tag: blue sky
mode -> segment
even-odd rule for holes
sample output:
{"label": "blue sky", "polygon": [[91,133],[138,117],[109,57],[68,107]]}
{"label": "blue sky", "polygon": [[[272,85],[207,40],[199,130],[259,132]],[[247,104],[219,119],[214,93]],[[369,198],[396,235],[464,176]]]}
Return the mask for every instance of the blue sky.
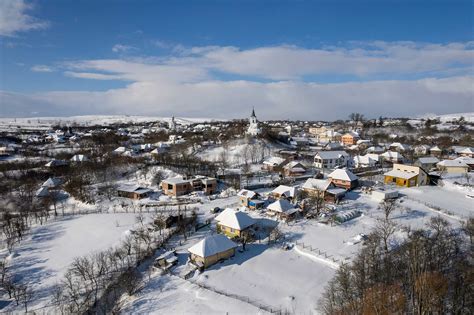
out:
{"label": "blue sky", "polygon": [[[473,9],[471,1],[94,1],[37,1],[5,0],[0,3],[0,84],[2,107],[0,116],[17,116],[87,114],[126,114],[237,117],[246,116],[238,108],[255,106],[265,118],[302,118],[309,114],[329,119],[342,118],[357,109],[369,116],[412,114],[473,110]],[[327,107],[334,108],[334,112],[323,111]],[[363,97],[373,91],[375,95]]]}

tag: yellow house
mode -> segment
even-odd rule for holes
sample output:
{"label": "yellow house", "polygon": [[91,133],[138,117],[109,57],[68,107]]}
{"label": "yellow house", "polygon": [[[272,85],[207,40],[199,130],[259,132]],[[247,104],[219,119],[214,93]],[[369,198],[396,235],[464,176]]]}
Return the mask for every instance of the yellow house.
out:
{"label": "yellow house", "polygon": [[194,245],[187,250],[190,252],[190,261],[199,267],[206,268],[220,261],[228,258],[235,255],[235,248],[237,248],[237,244],[230,240],[225,236],[220,234],[216,234],[207,237]]}
{"label": "yellow house", "polygon": [[384,174],[384,182],[387,184],[394,184],[398,186],[409,187],[424,185],[427,185],[429,180],[428,175],[423,169],[417,166],[398,164],[394,164],[392,170]]}
{"label": "yellow house", "polygon": [[230,237],[240,237],[244,233],[248,232],[248,231],[257,221],[245,213],[240,211],[236,211],[230,208],[227,208],[220,214],[214,219],[217,221],[217,231],[226,235]]}

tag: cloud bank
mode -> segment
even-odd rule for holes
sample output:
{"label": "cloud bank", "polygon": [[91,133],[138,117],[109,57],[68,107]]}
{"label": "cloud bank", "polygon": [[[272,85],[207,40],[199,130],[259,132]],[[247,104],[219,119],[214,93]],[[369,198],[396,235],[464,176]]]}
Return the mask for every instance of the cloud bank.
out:
{"label": "cloud bank", "polygon": [[[317,49],[309,49],[287,45],[241,49],[237,47],[208,46],[204,47],[168,47],[169,55],[107,59],[79,60],[63,63],[59,67],[67,77],[91,80],[116,80],[124,82],[125,87],[100,91],[55,91],[23,95],[4,91],[0,96],[6,102],[12,102],[26,114],[30,112],[48,115],[110,114],[167,115],[225,118],[246,117],[253,105],[262,119],[331,119],[346,118],[350,112],[360,112],[369,117],[377,117],[381,115],[402,116],[417,115],[429,112],[437,113],[468,112],[474,110],[473,42],[440,44],[405,42],[380,42],[352,42],[339,46],[330,46]],[[0,114],[4,116],[19,116],[18,109],[10,108]]]}
{"label": "cloud bank", "polygon": [[0,3],[0,36],[5,36],[9,37],[14,36],[18,33],[33,30],[44,29],[49,26],[49,22],[38,19],[28,14],[28,11],[32,10],[33,5],[23,0],[2,0]]}

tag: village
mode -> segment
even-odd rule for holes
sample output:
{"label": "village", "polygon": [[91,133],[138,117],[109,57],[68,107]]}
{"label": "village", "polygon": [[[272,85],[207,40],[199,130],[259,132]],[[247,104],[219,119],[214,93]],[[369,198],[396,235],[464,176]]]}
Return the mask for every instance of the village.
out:
{"label": "village", "polygon": [[310,314],[318,311],[318,302],[330,280],[340,267],[351,263],[375,230],[381,235],[386,249],[398,247],[411,230],[423,227],[440,217],[455,228],[472,232],[474,204],[474,117],[473,113],[419,118],[386,118],[368,119],[357,113],[348,114],[348,119],[335,121],[259,121],[254,107],[248,119],[220,120],[119,116],[88,118],[0,118],[0,159],[2,234],[1,264],[2,294],[0,309],[6,312],[66,312],[183,313]]}

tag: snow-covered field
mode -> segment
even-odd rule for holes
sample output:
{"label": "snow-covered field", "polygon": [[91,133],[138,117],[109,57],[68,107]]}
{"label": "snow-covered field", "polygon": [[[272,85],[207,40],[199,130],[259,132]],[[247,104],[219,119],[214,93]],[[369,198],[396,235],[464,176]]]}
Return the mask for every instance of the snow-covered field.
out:
{"label": "snow-covered field", "polygon": [[[142,123],[162,121],[163,122],[171,122],[171,117],[138,116],[120,115],[85,115],[83,116],[48,117],[10,118],[4,118],[0,117],[0,130],[19,126],[23,129],[48,129],[53,125],[57,124],[68,125],[76,124],[86,126],[90,126],[99,125],[103,126],[121,123]],[[224,121],[221,119],[218,120],[210,118],[175,118],[176,122],[183,125],[188,125],[194,123],[217,121]]]}
{"label": "snow-covered field", "polygon": [[[12,273],[18,276],[25,281],[33,285],[33,301],[30,308],[35,309],[47,305],[51,298],[51,290],[56,283],[61,280],[66,270],[75,258],[106,249],[119,243],[120,239],[125,236],[135,223],[137,214],[127,213],[118,213],[116,214],[92,214],[81,216],[71,216],[49,222],[44,225],[33,228],[29,236],[14,251],[8,258]],[[6,309],[14,306],[12,302]],[[2,256],[9,255],[3,251]]]}

